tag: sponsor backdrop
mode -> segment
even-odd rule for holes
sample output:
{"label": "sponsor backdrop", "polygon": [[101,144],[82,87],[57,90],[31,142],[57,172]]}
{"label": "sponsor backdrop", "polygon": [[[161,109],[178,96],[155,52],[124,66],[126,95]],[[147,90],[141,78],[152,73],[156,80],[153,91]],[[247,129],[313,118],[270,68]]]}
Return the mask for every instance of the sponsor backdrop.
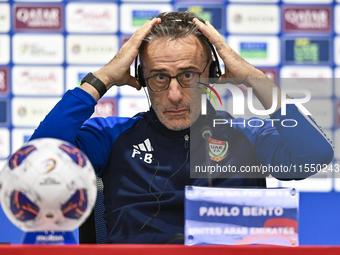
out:
{"label": "sponsor backdrop", "polygon": [[[281,77],[288,78],[305,77],[323,79],[329,79],[319,93],[319,99],[327,108],[315,110],[322,123],[326,133],[334,142],[336,149],[340,144],[340,95],[340,85],[328,78],[340,78],[340,0],[217,0],[158,0],[84,1],[40,0],[34,1],[28,0],[16,1],[0,0],[0,167],[2,168],[10,154],[19,148],[28,140],[34,129],[66,91],[79,85],[80,80],[90,71],[94,72],[109,61],[134,31],[148,19],[160,12],[176,10],[193,12],[210,21],[240,55],[252,64],[262,69],[270,77]],[[340,220],[336,213],[340,210],[340,182],[334,178],[311,178],[304,181],[283,183],[273,180],[267,180],[270,187],[294,186],[301,190],[299,231],[301,244],[340,244]],[[130,88],[112,88],[98,103],[94,116],[130,116],[149,107],[144,93]],[[23,233],[10,224],[0,210],[0,242],[20,243]],[[340,150],[336,150],[333,165],[340,162]]]}

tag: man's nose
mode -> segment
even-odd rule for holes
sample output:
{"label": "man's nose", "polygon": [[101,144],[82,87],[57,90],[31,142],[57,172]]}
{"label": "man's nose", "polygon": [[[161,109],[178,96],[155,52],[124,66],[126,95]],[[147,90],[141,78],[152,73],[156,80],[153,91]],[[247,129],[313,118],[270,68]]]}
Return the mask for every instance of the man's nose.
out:
{"label": "man's nose", "polygon": [[181,101],[183,97],[183,89],[178,82],[176,78],[172,78],[170,83],[168,93],[168,99],[173,103],[177,103]]}

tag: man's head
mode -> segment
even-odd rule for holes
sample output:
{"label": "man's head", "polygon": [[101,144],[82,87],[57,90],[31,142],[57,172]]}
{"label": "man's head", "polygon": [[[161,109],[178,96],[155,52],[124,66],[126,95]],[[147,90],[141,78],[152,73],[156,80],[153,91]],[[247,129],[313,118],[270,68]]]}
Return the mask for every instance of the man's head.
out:
{"label": "man's head", "polygon": [[[172,130],[181,130],[187,128],[198,118],[200,110],[200,100],[201,90],[194,88],[188,88],[186,82],[189,77],[196,77],[207,78],[209,68],[212,58],[211,50],[207,39],[197,28],[192,22],[193,18],[198,18],[195,14],[186,12],[170,12],[157,15],[162,21],[153,28],[140,47],[140,60],[144,78],[148,87],[153,108],[161,122],[168,128]],[[152,81],[155,86],[164,83],[163,89],[156,89],[151,85]],[[195,107],[190,107],[190,103],[194,103]]]}
{"label": "man's head", "polygon": [[155,25],[147,36],[143,41],[140,47],[139,52],[140,58],[142,59],[145,46],[154,39],[167,37],[170,40],[174,40],[191,36],[192,35],[198,38],[201,43],[207,57],[210,58],[211,54],[211,50],[207,39],[203,33],[196,27],[192,21],[195,17],[204,23],[206,22],[195,14],[190,12],[163,12],[156,17],[161,19],[161,23]]}

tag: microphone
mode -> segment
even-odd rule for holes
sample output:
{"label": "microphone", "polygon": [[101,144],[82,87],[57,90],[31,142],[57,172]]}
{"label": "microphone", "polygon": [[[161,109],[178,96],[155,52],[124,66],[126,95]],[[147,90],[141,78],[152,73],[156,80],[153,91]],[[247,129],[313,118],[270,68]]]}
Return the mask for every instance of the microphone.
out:
{"label": "microphone", "polygon": [[211,127],[207,126],[204,126],[201,131],[202,133],[202,137],[206,140],[212,137],[212,131]]}
{"label": "microphone", "polygon": [[[206,159],[207,165],[207,169],[211,169],[208,167],[210,166],[209,149],[209,140],[212,136],[212,131],[211,127],[207,126],[203,126],[203,128],[201,130],[202,136],[204,140],[205,138],[206,148],[206,153],[207,161]],[[209,170],[208,172],[207,170],[208,177],[207,178],[208,182],[208,186],[211,187],[212,187],[212,181]]]}

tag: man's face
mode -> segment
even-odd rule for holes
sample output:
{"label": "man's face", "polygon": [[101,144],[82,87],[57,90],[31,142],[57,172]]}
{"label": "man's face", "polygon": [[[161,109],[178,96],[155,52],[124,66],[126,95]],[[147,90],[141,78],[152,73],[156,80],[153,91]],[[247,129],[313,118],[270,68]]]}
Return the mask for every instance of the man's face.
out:
{"label": "man's face", "polygon": [[[190,36],[170,41],[168,37],[154,39],[146,45],[143,55],[144,77],[147,78],[159,74],[165,74],[170,76],[174,76],[187,71],[202,72],[207,63],[207,57],[199,40],[194,36]],[[172,78],[168,89],[164,91],[154,92],[149,89],[149,93],[152,105],[159,119],[168,129],[175,130],[181,130],[190,127],[190,122],[194,122],[199,116],[201,106],[200,101],[201,90],[196,88],[185,88],[181,87],[176,78]],[[201,78],[208,77],[208,67],[201,76]],[[193,100],[192,105],[196,106],[190,108],[190,99]]]}

